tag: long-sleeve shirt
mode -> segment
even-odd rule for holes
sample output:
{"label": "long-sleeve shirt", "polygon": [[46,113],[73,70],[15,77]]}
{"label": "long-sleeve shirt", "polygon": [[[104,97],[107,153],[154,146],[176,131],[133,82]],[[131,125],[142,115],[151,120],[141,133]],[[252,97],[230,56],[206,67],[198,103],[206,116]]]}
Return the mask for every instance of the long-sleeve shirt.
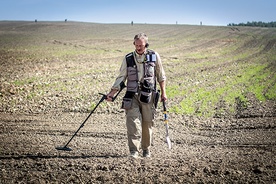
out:
{"label": "long-sleeve shirt", "polygon": [[[125,82],[127,78],[127,65],[126,58],[124,58],[120,68],[119,73],[111,89],[121,90],[120,89],[120,84],[122,81]],[[138,75],[138,79],[141,83],[143,80],[144,74],[144,70],[143,63],[146,56],[145,53],[141,55],[138,54],[134,51],[133,53],[135,61],[137,67]],[[165,72],[163,67],[162,64],[160,56],[157,52],[155,52],[156,56],[156,60],[155,64],[156,66],[156,76],[157,82],[161,82],[166,80]]]}

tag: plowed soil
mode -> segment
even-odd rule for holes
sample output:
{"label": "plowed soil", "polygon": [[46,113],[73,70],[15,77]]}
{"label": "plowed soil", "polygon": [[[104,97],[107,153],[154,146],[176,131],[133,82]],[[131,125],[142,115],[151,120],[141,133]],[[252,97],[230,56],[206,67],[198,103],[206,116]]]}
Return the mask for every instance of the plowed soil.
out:
{"label": "plowed soil", "polygon": [[133,159],[128,157],[126,130],[124,122],[124,114],[94,114],[80,132],[69,145],[73,150],[69,152],[55,150],[56,146],[64,146],[88,114],[78,113],[46,114],[27,115],[19,114],[6,114],[0,113],[1,127],[1,183],[271,183],[275,183],[275,143],[276,137],[275,118],[256,118],[224,120],[220,119],[201,119],[176,116],[170,116],[171,127],[169,132],[173,144],[172,149],[168,149],[165,140],[165,128],[162,122],[162,115],[156,118],[156,123],[151,158],[143,158]]}
{"label": "plowed soil", "polygon": [[[276,136],[275,101],[271,100],[261,104],[254,96],[247,107],[237,105],[236,110],[233,114],[221,114],[217,116],[208,117],[169,112],[169,133],[172,143],[172,149],[167,149],[161,104],[159,104],[155,119],[154,134],[151,158],[140,157],[136,159],[130,158],[128,150],[124,111],[120,109],[122,95],[113,103],[102,102],[69,144],[72,151],[62,151],[55,149],[65,145],[77,130],[101,97],[98,92],[106,93],[111,85],[124,55],[132,48],[132,35],[144,29],[156,36],[152,41],[157,45],[156,51],[160,51],[168,75],[169,85],[176,84],[180,86],[200,84],[203,79],[193,80],[200,72],[207,71],[211,73],[222,72],[235,61],[211,65],[201,65],[193,71],[185,68],[188,64],[207,62],[205,57],[198,59],[195,55],[188,59],[183,52],[200,51],[214,52],[214,59],[218,57],[217,52],[220,48],[230,46],[233,51],[233,57],[243,51],[233,49],[231,44],[236,44],[238,38],[243,38],[243,31],[247,34],[246,38],[262,33],[275,36],[275,32],[264,29],[234,30],[227,28],[208,27],[204,28],[191,26],[184,27],[160,26],[156,30],[156,26],[141,25],[134,29],[127,26],[63,23],[13,23],[1,22],[1,67],[0,71],[1,81],[0,95],[1,99],[0,120],[0,183],[6,184],[15,183],[168,183],[276,183]],[[254,50],[264,48],[263,51],[251,56],[248,62],[259,56],[265,61],[265,54],[275,48],[275,39],[271,41],[264,40],[264,47],[250,41],[245,47]],[[168,107],[178,104],[182,98],[188,98],[189,92],[186,96],[168,99]],[[181,84],[177,77],[181,75],[185,78],[192,76],[189,83]],[[189,35],[198,35],[199,40],[186,40]],[[269,69],[276,69],[274,59]],[[214,79],[215,84],[220,85],[220,79]],[[127,35],[127,39],[122,39],[122,35]],[[165,38],[169,43],[162,43]],[[215,39],[209,38],[213,34]],[[226,108],[222,102],[222,108]]]}

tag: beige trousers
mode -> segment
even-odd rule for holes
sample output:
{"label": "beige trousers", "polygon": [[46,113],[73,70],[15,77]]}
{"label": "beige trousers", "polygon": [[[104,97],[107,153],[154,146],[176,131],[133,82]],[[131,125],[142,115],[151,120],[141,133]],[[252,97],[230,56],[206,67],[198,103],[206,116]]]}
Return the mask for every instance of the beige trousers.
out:
{"label": "beige trousers", "polygon": [[128,142],[129,150],[132,151],[139,151],[140,147],[142,150],[146,150],[150,148],[152,141],[152,131],[155,112],[155,110],[152,100],[149,104],[142,103],[138,101],[138,96],[136,95],[133,97],[132,108],[128,110],[126,110],[126,122],[127,130]]}

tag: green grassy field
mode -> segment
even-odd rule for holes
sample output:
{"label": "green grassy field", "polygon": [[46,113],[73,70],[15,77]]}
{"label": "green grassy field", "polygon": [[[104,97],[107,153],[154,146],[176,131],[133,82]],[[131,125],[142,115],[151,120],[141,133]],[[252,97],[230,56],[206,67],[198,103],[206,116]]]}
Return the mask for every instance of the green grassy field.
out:
{"label": "green grassy field", "polygon": [[[115,78],[123,57],[134,49],[132,44],[134,35],[140,32],[144,32],[149,36],[150,48],[158,52],[161,56],[167,76],[167,90],[169,109],[171,113],[209,117],[220,117],[237,115],[237,108],[245,108],[252,105],[252,99],[259,104],[265,105],[266,103],[275,104],[276,96],[276,28],[230,27],[200,26],[182,25],[153,25],[141,24],[132,26],[127,24],[100,24],[69,22],[0,22],[0,61],[1,65],[0,74],[1,89],[0,100],[2,106],[0,110],[6,112],[45,112],[59,109],[63,111],[90,111],[99,99],[98,92],[108,92]],[[113,105],[105,104],[101,110],[117,111],[120,105],[120,99]]]}

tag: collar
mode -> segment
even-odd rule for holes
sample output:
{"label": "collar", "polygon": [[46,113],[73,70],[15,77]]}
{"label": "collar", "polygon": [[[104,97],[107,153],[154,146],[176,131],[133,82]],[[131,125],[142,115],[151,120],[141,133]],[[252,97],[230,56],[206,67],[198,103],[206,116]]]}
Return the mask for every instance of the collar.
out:
{"label": "collar", "polygon": [[136,49],[134,52],[134,57],[137,63],[141,63],[139,64],[146,62],[146,54],[147,50],[145,50],[145,52],[141,55],[136,52]]}

